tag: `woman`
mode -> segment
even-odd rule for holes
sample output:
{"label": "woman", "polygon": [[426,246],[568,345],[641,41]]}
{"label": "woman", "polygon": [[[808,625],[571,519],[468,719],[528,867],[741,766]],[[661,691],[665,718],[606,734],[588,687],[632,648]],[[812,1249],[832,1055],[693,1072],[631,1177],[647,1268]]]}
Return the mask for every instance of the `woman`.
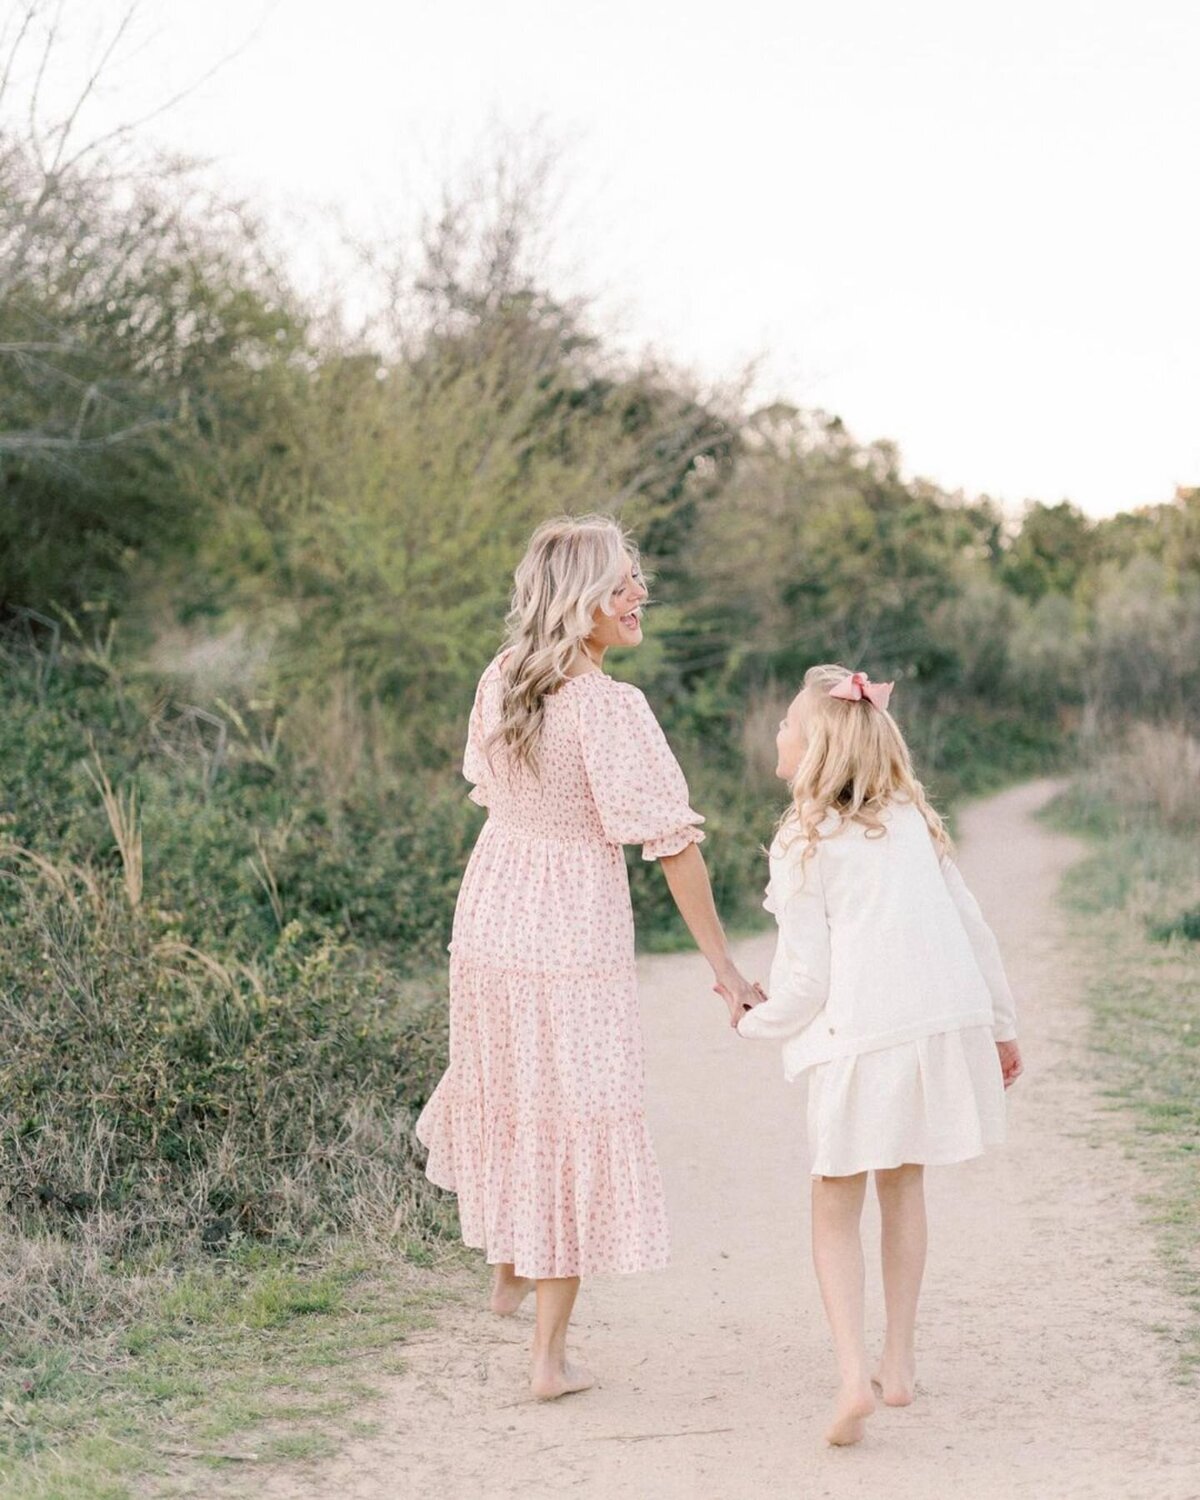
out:
{"label": "woman", "polygon": [[731,1024],[760,998],[733,965],[699,849],[701,817],[689,807],[686,782],[642,692],[602,671],[607,649],[639,645],[646,590],[634,544],[609,517],[555,519],[538,528],[517,571],[506,646],[482,675],[475,697],[463,767],[475,800],[490,810],[459,889],[450,950],[450,1064],[417,1124],[431,1181],[458,1195],[462,1236],[495,1266],[491,1309],[508,1316],[536,1286],[531,1388],[543,1400],[586,1389],[593,1379],[566,1359],[566,1332],[582,1274],[657,1269],[667,1263],[668,1235],[660,1177],[645,1122],[633,922],[622,844],[640,843],[644,859],[659,859],[672,894],[729,1007]]}

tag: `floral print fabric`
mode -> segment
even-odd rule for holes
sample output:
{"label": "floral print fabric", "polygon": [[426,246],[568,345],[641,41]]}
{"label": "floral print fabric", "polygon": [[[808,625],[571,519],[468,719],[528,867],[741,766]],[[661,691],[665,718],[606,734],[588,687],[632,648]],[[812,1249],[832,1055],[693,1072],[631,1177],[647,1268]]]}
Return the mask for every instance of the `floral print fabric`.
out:
{"label": "floral print fabric", "polygon": [[457,1193],[462,1236],[495,1263],[511,1262],[522,1277],[557,1277],[661,1268],[668,1258],[668,1234],[660,1177],[644,1119],[642,1046],[634,956],[634,930],[622,844],[639,843],[646,860],[677,852],[704,837],[689,803],[686,781],[641,690],[596,671],[571,679],[545,701],[537,775],[511,767],[502,747],[485,751],[487,737],[500,718],[499,662],[493,662],[479,681],[462,769],[489,816],[469,861],[458,898],[450,947],[450,1064],[416,1126],[428,1153],[427,1174],[437,1185]]}

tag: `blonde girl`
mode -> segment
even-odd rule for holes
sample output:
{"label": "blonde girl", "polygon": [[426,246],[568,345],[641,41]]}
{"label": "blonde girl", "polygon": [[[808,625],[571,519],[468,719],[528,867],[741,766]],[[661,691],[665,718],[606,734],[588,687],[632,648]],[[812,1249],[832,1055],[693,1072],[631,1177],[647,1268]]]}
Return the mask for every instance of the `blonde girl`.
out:
{"label": "blonde girl", "polygon": [[[785,1077],[807,1075],[814,1263],[842,1378],[826,1441],[839,1445],[860,1441],[878,1389],[885,1403],[902,1407],[913,1400],[915,1319],[926,1254],[924,1166],[968,1160],[1004,1138],[1004,1091],[1021,1073],[1014,1005],[995,940],[953,862],[949,837],[914,775],[907,746],[887,708],[892,688],[834,664],[810,668],[777,733],[777,774],[791,785],[792,799],[772,843],[766,905],[780,925],[768,1000],[740,1017],[742,1036],[782,1041]],[[882,1262],[887,1324],[881,1359],[872,1371],[867,1360],[863,1317],[864,1267],[860,1222],[868,1173],[874,1172],[882,1222]]]}
{"label": "blonde girl", "polygon": [[567,1332],[581,1276],[655,1269],[667,1263],[668,1237],[661,1182],[645,1119],[634,932],[623,845],[640,844],[643,858],[660,862],[673,897],[729,1006],[731,1024],[757,996],[732,963],[698,845],[703,835],[682,773],[642,691],[604,671],[607,651],[640,645],[647,588],[633,542],[609,516],[559,517],[537,529],[516,572],[506,644],[481,675],[469,721],[463,768],[473,799],[489,810],[459,890],[450,948],[450,1055],[448,1068],[417,1124],[432,1182],[457,1194],[462,1237],[494,1266],[490,1309],[507,1317],[535,1290],[536,1308],[530,1377],[533,1395],[546,1400],[589,1388],[592,1376],[567,1356]]}

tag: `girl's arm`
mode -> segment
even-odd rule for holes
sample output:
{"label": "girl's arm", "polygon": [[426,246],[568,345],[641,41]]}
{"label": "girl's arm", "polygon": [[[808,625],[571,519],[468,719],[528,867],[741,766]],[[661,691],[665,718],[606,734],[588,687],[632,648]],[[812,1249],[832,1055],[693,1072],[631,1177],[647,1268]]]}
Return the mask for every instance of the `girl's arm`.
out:
{"label": "girl's arm", "polygon": [[1017,1036],[1015,1002],[1004,969],[998,943],[986,921],[976,900],[966,885],[955,863],[946,855],[940,861],[943,875],[992,998],[994,1017],[994,1038],[998,1043],[1015,1041]]}
{"label": "girl's arm", "polygon": [[802,863],[798,851],[776,898],[779,935],[769,983],[769,998],[742,1017],[737,1027],[741,1036],[764,1040],[783,1040],[802,1031],[821,1012],[828,998],[830,967],[830,935],[818,854]]}
{"label": "girl's arm", "polygon": [[726,936],[716,911],[706,866],[698,845],[692,842],[677,854],[658,856],[675,903],[699,949],[712,968],[717,988],[726,1001],[730,1014],[730,1025],[736,1026],[743,1010],[756,1004],[760,997],[753,987],[740,973],[731,957]]}

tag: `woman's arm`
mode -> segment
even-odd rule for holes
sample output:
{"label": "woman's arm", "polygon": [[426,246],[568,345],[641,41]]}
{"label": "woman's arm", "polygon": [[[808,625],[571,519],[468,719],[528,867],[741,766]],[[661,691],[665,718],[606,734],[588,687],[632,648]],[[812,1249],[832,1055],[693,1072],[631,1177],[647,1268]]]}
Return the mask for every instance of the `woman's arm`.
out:
{"label": "woman's arm", "polygon": [[758,1002],[761,996],[739,972],[730,954],[728,941],[716,911],[706,866],[698,845],[694,842],[676,854],[659,857],[672,897],[697,946],[712,968],[716,982],[715,987],[723,996],[729,1009],[731,1026],[735,1026],[743,1012]]}

